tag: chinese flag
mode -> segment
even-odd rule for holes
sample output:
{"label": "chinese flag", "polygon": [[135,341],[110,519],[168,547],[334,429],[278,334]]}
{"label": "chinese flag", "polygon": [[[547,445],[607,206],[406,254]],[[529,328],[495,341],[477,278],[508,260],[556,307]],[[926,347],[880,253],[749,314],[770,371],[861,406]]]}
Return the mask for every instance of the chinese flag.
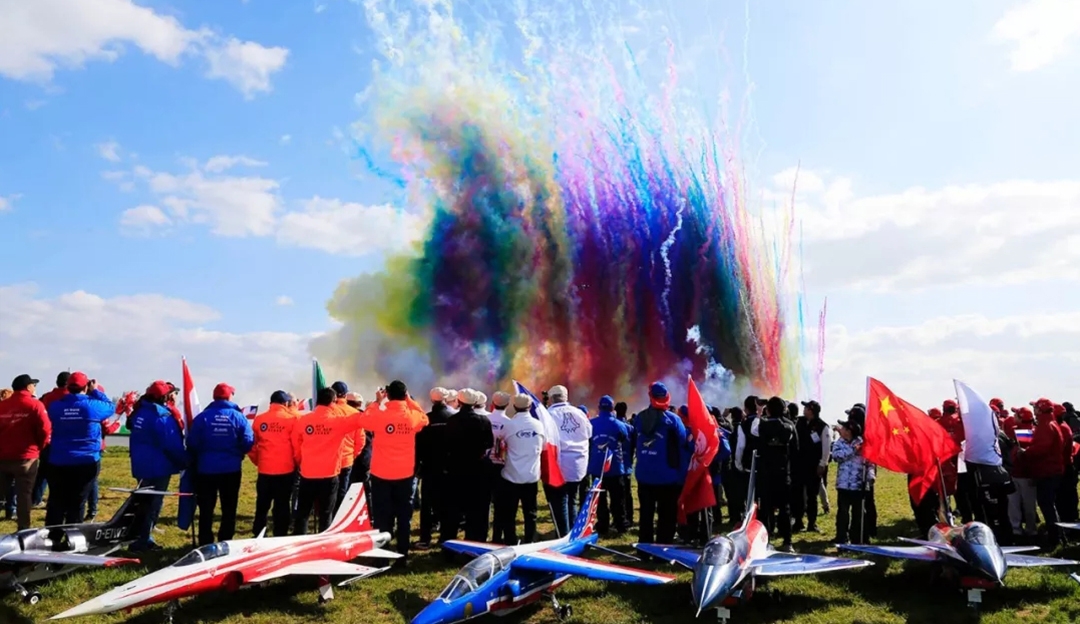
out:
{"label": "chinese flag", "polygon": [[910,475],[909,492],[914,501],[921,502],[926,493],[934,486],[938,478],[937,460],[943,461],[958,454],[960,449],[943,427],[934,422],[921,410],[903,400],[876,379],[868,378],[867,409],[863,449],[863,455],[866,460],[893,471]]}
{"label": "chinese flag", "polygon": [[685,523],[687,515],[714,506],[716,502],[709,467],[720,448],[720,433],[716,423],[708,412],[706,405],[692,379],[689,377],[687,406],[688,414],[688,428],[694,443],[694,449],[685,483],[679,499],[678,522]]}

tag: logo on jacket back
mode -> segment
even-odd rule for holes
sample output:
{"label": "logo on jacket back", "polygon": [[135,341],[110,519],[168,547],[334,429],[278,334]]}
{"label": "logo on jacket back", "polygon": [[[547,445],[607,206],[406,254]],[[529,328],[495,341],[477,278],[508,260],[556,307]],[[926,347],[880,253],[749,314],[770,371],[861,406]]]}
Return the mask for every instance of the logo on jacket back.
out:
{"label": "logo on jacket back", "polygon": [[560,430],[568,433],[575,433],[580,427],[580,425],[572,415],[566,414],[568,415],[564,415],[562,425],[560,426]]}
{"label": "logo on jacket back", "polygon": [[264,422],[260,426],[260,431],[262,432],[266,432],[269,428],[268,424]]}
{"label": "logo on jacket back", "polygon": [[313,435],[315,430],[314,426],[310,425],[308,425],[305,430],[305,433],[309,435]]}

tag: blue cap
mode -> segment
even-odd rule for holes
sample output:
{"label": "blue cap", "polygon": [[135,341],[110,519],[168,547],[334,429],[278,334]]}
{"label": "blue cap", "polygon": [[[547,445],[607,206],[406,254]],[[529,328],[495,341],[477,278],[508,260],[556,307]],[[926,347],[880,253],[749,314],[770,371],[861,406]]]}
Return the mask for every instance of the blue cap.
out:
{"label": "blue cap", "polygon": [[330,386],[339,396],[343,396],[349,393],[348,387],[346,383],[342,381],[336,381]]}
{"label": "blue cap", "polygon": [[599,402],[599,409],[604,410],[614,410],[614,402],[612,396],[604,395]]}
{"label": "blue cap", "polygon": [[655,382],[650,386],[649,391],[649,396],[653,398],[666,398],[668,395],[668,389],[663,383],[659,382]]}
{"label": "blue cap", "polygon": [[290,396],[287,392],[280,390],[273,392],[270,398],[270,404],[286,404],[290,401]]}

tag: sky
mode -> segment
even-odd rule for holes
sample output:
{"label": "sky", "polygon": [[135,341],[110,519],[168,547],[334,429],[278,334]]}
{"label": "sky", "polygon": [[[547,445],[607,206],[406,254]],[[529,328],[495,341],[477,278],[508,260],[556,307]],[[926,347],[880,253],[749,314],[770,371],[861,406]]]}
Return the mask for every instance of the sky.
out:
{"label": "sky", "polygon": [[[350,0],[80,0],[0,1],[0,232],[0,383],[27,371],[48,385],[61,369],[84,370],[114,392],[145,387],[155,378],[179,380],[179,356],[186,356],[203,395],[220,380],[236,386],[240,403],[262,402],[278,387],[304,394],[310,359],[334,324],[325,307],[341,281],[381,268],[383,259],[423,235],[424,221],[400,206],[401,198],[358,160],[348,130],[361,118],[377,44],[361,5]],[[1042,396],[1071,401],[1080,365],[1080,186],[1080,122],[1073,111],[1080,94],[1080,4],[1067,0],[1009,0],[886,3],[786,0],[770,2],[656,2],[672,18],[688,51],[723,40],[736,72],[702,63],[692,68],[700,81],[729,81],[748,101],[754,132],[743,151],[757,200],[767,209],[796,199],[807,301],[813,311],[829,299],[821,398],[828,416],[864,398],[866,375],[874,376],[914,403],[928,407],[953,395],[952,378],[1018,406]],[[339,369],[329,356],[328,373],[360,386],[365,372]]]}

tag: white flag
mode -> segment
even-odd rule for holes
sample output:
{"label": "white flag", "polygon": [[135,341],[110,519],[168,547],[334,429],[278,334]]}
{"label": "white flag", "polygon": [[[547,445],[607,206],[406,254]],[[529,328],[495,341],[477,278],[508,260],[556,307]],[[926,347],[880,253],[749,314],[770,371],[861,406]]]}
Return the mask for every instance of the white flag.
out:
{"label": "white flag", "polygon": [[965,436],[965,442],[962,455],[964,461],[978,464],[1002,466],[1002,459],[997,437],[997,421],[988,403],[978,393],[959,380],[954,380]]}

